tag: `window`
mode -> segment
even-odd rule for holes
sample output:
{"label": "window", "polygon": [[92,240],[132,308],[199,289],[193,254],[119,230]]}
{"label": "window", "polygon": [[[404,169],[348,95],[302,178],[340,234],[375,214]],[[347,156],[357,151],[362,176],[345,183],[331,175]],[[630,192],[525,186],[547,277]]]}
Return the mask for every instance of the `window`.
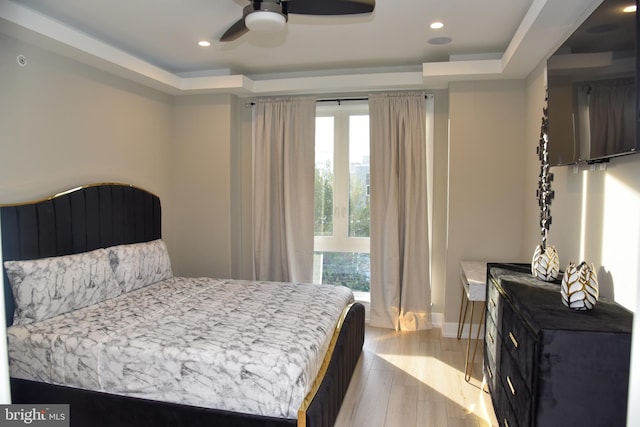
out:
{"label": "window", "polygon": [[369,292],[370,277],[369,236],[370,225],[369,202],[369,120],[367,103],[357,105],[319,106],[316,119],[315,202],[314,282],[342,285],[352,288],[354,291]]}

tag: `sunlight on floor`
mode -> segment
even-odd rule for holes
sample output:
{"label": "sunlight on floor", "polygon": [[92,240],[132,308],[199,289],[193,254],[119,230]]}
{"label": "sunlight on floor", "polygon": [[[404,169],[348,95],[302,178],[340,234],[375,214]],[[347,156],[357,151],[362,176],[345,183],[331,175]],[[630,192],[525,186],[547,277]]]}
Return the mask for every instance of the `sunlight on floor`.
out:
{"label": "sunlight on floor", "polygon": [[369,426],[384,427],[487,427],[498,426],[489,395],[482,390],[481,358],[476,359],[470,383],[466,383],[464,374],[466,341],[442,336],[442,330],[438,328],[413,332],[401,332],[367,325],[362,357],[359,361],[335,427]]}
{"label": "sunlight on floor", "polygon": [[[427,386],[463,408],[467,413],[475,415],[491,425],[489,410],[484,403],[485,401],[483,394],[482,386],[478,387],[467,383],[463,380],[464,376],[463,372],[447,364],[436,358],[430,356],[410,355],[391,354],[377,353],[379,357],[415,378]],[[456,390],[457,387],[468,387],[473,388],[475,397],[472,402],[469,399],[469,392],[463,392],[463,390]],[[451,378],[458,378],[463,379],[457,384],[451,384]]]}

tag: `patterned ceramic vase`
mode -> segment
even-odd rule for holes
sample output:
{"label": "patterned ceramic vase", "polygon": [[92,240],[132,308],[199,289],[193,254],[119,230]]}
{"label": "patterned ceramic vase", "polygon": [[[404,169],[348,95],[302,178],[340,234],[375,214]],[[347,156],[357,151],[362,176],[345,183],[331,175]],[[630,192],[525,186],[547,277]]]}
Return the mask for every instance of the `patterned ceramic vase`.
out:
{"label": "patterned ceramic vase", "polygon": [[561,287],[562,301],[565,306],[575,310],[591,310],[595,305],[598,299],[599,293],[597,277],[594,266],[583,262],[577,266],[571,262],[568,266],[564,274]]}
{"label": "patterned ceramic vase", "polygon": [[532,258],[531,267],[532,275],[535,277],[545,281],[552,281],[558,278],[559,271],[559,258],[557,250],[554,246],[547,246],[544,249],[542,245],[538,245],[535,250]]}

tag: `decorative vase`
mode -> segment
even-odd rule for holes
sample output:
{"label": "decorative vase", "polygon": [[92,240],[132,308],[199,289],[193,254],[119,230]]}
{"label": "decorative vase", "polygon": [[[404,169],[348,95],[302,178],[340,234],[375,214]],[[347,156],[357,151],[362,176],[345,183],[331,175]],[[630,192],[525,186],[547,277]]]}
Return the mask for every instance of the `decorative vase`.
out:
{"label": "decorative vase", "polygon": [[582,262],[577,266],[572,262],[570,262],[563,276],[561,288],[562,301],[565,306],[575,310],[591,310],[595,305],[598,299],[599,293],[597,276],[593,265]]}
{"label": "decorative vase", "polygon": [[559,258],[557,250],[554,246],[546,246],[546,248],[541,245],[538,245],[535,250],[532,258],[531,267],[532,276],[545,281],[552,281],[557,279],[559,272]]}

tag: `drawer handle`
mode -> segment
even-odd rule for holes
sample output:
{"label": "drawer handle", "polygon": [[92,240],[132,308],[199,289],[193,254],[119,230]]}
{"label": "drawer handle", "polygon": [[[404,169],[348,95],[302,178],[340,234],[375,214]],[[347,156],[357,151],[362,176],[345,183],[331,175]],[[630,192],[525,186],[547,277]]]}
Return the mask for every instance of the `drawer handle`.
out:
{"label": "drawer handle", "polygon": [[495,301],[493,300],[495,299],[490,299],[490,301],[493,307],[495,308],[497,305]]}
{"label": "drawer handle", "polygon": [[517,349],[519,345],[518,342],[515,337],[512,333],[513,332],[509,332],[509,334],[508,334],[511,341],[515,347]]}
{"label": "drawer handle", "polygon": [[488,336],[489,340],[491,344],[495,344],[495,340],[492,334],[489,331]]}
{"label": "drawer handle", "polygon": [[490,366],[488,364],[487,366],[487,370],[489,374],[489,376],[492,380],[493,376],[493,373]]}
{"label": "drawer handle", "polygon": [[511,381],[509,376],[506,376],[506,379],[511,392],[515,397],[516,393],[516,392],[514,387]]}

